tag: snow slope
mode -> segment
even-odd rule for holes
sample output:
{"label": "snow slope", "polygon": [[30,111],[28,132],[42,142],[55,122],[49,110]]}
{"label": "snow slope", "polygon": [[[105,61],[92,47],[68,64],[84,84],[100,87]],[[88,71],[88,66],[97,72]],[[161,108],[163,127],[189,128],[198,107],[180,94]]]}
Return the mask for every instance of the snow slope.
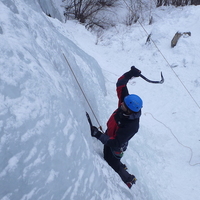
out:
{"label": "snow slope", "polygon": [[[69,21],[66,23],[68,36],[79,46],[95,58],[102,68],[105,77],[108,94],[107,99],[107,105],[111,108],[111,112],[116,108],[117,100],[115,93],[115,83],[118,77],[133,65],[141,69],[144,75],[153,80],[160,80],[160,72],[163,72],[165,79],[165,83],[161,85],[150,84],[141,79],[135,79],[129,83],[129,88],[130,92],[138,94],[143,98],[144,102],[143,115],[141,119],[141,128],[138,134],[133,138],[124,158],[124,162],[128,163],[129,169],[137,175],[139,190],[144,196],[136,198],[147,199],[198,199],[200,182],[199,177],[199,166],[200,159],[199,148],[200,144],[199,133],[200,127],[199,123],[200,95],[200,76],[199,67],[200,59],[198,55],[200,43],[199,38],[199,6],[192,6],[188,7],[178,8],[170,7],[157,9],[153,14],[154,22],[152,25],[138,24],[128,28],[120,25],[97,37],[93,34],[86,32],[82,26]],[[171,40],[177,31],[182,32],[191,32],[191,37],[182,36],[179,40],[176,48],[171,48]],[[151,33],[152,42],[146,44],[147,35]],[[131,194],[135,194],[134,190]]]}
{"label": "snow slope", "polygon": [[[28,199],[57,200],[80,199],[91,200],[106,199],[110,200],[135,199],[139,200],[198,199],[200,194],[199,165],[190,166],[199,162],[199,134],[200,76],[198,66],[200,59],[198,55],[200,43],[198,37],[199,7],[176,8],[159,9],[154,14],[155,21],[151,26],[145,25],[148,32],[152,32],[152,38],[165,56],[172,68],[166,62],[152,43],[145,45],[147,35],[139,24],[126,28],[122,24],[97,38],[78,23],[69,21],[65,24],[46,16],[37,1],[3,0],[0,3],[0,81],[0,184],[0,200]],[[85,118],[85,111],[89,112],[94,123],[98,125],[86,101],[85,96],[90,104],[104,130],[107,119],[117,105],[117,98],[115,92],[115,82],[120,75],[129,70],[132,64],[142,70],[143,74],[152,79],[160,79],[160,71],[164,73],[165,81],[163,85],[150,84],[139,78],[130,81],[129,87],[130,93],[136,93],[144,99],[144,105],[140,131],[132,140],[122,161],[127,164],[129,171],[135,174],[138,179],[137,183],[130,191],[102,158],[102,144],[95,139],[90,137],[88,124]],[[171,49],[170,42],[176,31],[191,31],[192,36],[187,38],[182,37],[175,48]],[[78,81],[85,95],[83,95],[76,80]],[[187,91],[178,78],[185,84]],[[188,90],[196,102],[190,97]],[[73,75],[72,69],[77,79]]]}

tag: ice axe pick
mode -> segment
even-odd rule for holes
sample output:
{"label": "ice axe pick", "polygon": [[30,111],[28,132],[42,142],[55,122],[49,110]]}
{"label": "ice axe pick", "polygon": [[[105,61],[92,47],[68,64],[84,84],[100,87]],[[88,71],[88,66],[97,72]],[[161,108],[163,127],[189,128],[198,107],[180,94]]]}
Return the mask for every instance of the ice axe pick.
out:
{"label": "ice axe pick", "polygon": [[141,73],[139,76],[146,81],[151,83],[155,83],[162,84],[164,82],[164,78],[162,74],[162,71],[161,73],[161,80],[160,81],[156,81],[150,80],[143,75]]}

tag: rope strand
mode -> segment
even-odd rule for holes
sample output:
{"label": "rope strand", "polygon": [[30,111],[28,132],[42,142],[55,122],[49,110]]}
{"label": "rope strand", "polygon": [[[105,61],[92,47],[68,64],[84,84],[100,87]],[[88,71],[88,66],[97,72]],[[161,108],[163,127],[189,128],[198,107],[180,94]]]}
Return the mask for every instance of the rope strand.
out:
{"label": "rope strand", "polygon": [[74,77],[76,82],[77,82],[77,84],[79,87],[86,101],[94,116],[101,130],[103,131],[99,122],[92,108],[92,107],[89,102],[80,84],[74,72],[73,71],[71,66],[69,62],[64,53],[63,54],[63,55],[72,73]]}
{"label": "rope strand", "polygon": [[188,161],[190,166],[193,166],[200,165],[200,163],[191,164],[191,161],[193,157],[193,152],[192,148],[181,143],[177,137],[175,135],[171,129],[166,125],[162,122],[157,119],[150,113],[147,112],[143,114],[146,116],[147,114],[151,115],[151,116],[153,119],[161,124],[170,131],[172,135],[176,140],[179,144],[185,148],[189,149],[190,151],[190,157],[189,161]]}

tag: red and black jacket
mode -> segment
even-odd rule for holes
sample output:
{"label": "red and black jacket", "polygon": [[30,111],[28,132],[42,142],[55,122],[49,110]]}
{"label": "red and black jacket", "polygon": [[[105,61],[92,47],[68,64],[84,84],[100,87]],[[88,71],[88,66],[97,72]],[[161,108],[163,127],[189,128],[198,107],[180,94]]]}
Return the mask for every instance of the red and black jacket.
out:
{"label": "red and black jacket", "polygon": [[127,144],[128,146],[128,141],[138,132],[139,126],[139,119],[141,115],[141,111],[134,113],[127,117],[124,114],[120,107],[121,107],[121,103],[123,102],[125,97],[130,94],[129,93],[127,88],[127,84],[131,77],[132,77],[130,73],[128,72],[127,72],[119,78],[116,85],[117,95],[119,100],[118,105],[118,109],[114,111],[114,112],[110,117],[107,123],[107,127],[106,134],[102,134],[100,138],[101,142],[106,145],[109,146],[114,149],[121,149],[126,150]]}

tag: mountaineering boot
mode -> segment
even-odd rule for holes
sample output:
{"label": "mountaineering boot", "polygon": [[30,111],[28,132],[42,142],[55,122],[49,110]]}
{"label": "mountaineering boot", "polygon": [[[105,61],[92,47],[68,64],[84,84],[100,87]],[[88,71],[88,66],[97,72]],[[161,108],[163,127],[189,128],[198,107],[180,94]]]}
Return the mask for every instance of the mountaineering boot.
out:
{"label": "mountaineering boot", "polygon": [[126,165],[120,162],[121,165],[123,169],[127,170],[128,169]]}
{"label": "mountaineering boot", "polygon": [[126,184],[130,189],[134,183],[135,184],[137,179],[136,179],[134,175],[131,175],[129,179],[131,179],[127,181]]}

